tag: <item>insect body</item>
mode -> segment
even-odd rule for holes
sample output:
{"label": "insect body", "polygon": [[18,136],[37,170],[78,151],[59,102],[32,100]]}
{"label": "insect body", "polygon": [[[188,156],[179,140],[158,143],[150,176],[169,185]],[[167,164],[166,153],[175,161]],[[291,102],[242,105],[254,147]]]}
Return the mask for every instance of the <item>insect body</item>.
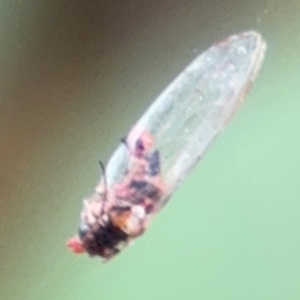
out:
{"label": "insect body", "polygon": [[188,174],[220,131],[224,128],[246,96],[262,63],[266,47],[260,35],[255,32],[245,32],[240,34],[234,35],[213,46],[193,61],[170,85],[158,98],[131,130],[109,161],[104,175],[92,196],[84,201],[84,206],[81,216],[81,223],[76,236],[68,240],[67,245],[74,253],[87,253],[91,256],[99,256],[107,260],[115,256],[123,248],[136,238],[145,232],[152,217],[163,207],[179,184]]}
{"label": "insect body", "polygon": [[[160,164],[159,151],[153,150],[154,142],[152,137],[147,131],[141,131],[137,139],[132,141],[132,134],[129,134],[129,138],[122,140],[125,148],[128,153],[128,165],[125,176],[121,182],[114,185],[113,188],[107,189],[104,179],[97,188],[95,193],[91,199],[84,202],[84,209],[81,215],[81,224],[79,228],[78,235],[68,241],[68,246],[76,253],[88,252],[91,255],[98,255],[106,259],[110,258],[119,252],[121,247],[125,246],[133,239],[142,234],[146,229],[150,218],[161,206],[160,202],[166,193],[166,188],[160,173]],[[135,136],[137,131],[133,128],[132,132]]]}

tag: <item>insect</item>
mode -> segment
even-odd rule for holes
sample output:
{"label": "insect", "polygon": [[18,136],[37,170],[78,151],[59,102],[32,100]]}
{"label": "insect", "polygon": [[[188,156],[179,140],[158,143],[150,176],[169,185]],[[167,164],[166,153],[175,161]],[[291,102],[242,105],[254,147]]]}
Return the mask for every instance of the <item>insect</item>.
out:
{"label": "insect", "polygon": [[99,256],[106,260],[113,258],[127,245],[146,231],[152,218],[168,201],[174,191],[200,159],[218,134],[231,119],[238,108],[245,98],[263,62],[266,46],[260,34],[256,32],[250,31],[233,35],[214,45],[192,62],[167,88],[157,99],[133,127],[112,156],[105,169],[101,162],[103,175],[93,195],[83,201],[83,206],[78,234],[67,241],[67,246],[75,253],[86,253],[92,256]]}

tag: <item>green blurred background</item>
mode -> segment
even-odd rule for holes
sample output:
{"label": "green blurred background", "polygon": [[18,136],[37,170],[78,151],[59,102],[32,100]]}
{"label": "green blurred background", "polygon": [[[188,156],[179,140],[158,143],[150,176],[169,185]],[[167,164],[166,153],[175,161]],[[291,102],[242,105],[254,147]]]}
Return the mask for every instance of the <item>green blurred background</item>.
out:
{"label": "green blurred background", "polygon": [[[300,0],[284,1],[274,0],[250,1],[230,0],[226,1],[208,0],[169,1],[155,0],[66,1],[38,0],[18,1],[2,0],[0,4],[0,147],[1,218],[0,239],[0,300],[131,299],[183,299],[300,299],[300,137],[300,57]],[[106,161],[124,134],[147,107],[182,69],[199,53],[226,36],[248,29],[255,29],[262,33],[268,44],[268,50],[264,66],[251,94],[236,117],[176,193],[166,209],[161,212],[146,235],[109,264],[102,264],[100,260],[73,256],[65,247],[65,240],[76,231],[82,199],[91,193],[99,178],[98,159]]]}

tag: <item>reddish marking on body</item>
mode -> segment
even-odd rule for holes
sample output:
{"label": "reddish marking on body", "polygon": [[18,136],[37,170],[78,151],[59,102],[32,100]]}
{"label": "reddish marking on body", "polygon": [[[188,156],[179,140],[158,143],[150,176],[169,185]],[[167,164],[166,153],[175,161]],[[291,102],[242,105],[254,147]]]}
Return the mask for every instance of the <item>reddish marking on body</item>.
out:
{"label": "reddish marking on body", "polygon": [[127,182],[124,183],[120,183],[122,184],[115,185],[115,193],[117,198],[122,199],[128,199],[132,194],[131,188],[130,190]]}
{"label": "reddish marking on body", "polygon": [[143,158],[138,158],[134,156],[133,155],[130,159],[129,167],[128,168],[128,172],[121,183],[115,185],[114,190],[115,188],[115,194],[117,198],[121,199],[125,199],[131,197],[134,192],[134,190],[129,187],[131,182],[134,180],[136,181],[140,181],[147,180],[145,177],[147,173],[147,168],[148,162]]}
{"label": "reddish marking on body", "polygon": [[86,252],[81,241],[78,236],[75,236],[67,240],[66,246],[74,253],[77,254],[81,254]]}
{"label": "reddish marking on body", "polygon": [[149,132],[145,131],[140,135],[139,139],[141,142],[143,146],[143,150],[139,149],[136,149],[136,156],[138,157],[142,157],[148,154],[149,151],[152,147],[154,143],[154,140],[152,136]]}
{"label": "reddish marking on body", "polygon": [[[138,128],[134,127],[129,134],[127,140],[128,146],[131,153],[136,157],[142,158],[143,157],[147,156],[147,155],[154,144],[154,140],[152,136],[148,131]],[[137,143],[141,143],[138,146]]]}
{"label": "reddish marking on body", "polygon": [[144,208],[146,212],[147,213],[148,213],[152,212],[154,208],[154,204],[152,199],[146,198],[145,198],[143,202],[141,204]]}

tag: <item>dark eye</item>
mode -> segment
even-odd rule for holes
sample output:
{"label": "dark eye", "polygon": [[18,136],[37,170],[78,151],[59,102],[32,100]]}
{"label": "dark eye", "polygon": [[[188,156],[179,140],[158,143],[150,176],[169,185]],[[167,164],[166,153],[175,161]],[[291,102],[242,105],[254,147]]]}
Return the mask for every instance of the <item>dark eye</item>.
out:
{"label": "dark eye", "polygon": [[142,139],[138,139],[136,142],[136,149],[142,151],[146,150],[145,149],[143,142],[140,140]]}

